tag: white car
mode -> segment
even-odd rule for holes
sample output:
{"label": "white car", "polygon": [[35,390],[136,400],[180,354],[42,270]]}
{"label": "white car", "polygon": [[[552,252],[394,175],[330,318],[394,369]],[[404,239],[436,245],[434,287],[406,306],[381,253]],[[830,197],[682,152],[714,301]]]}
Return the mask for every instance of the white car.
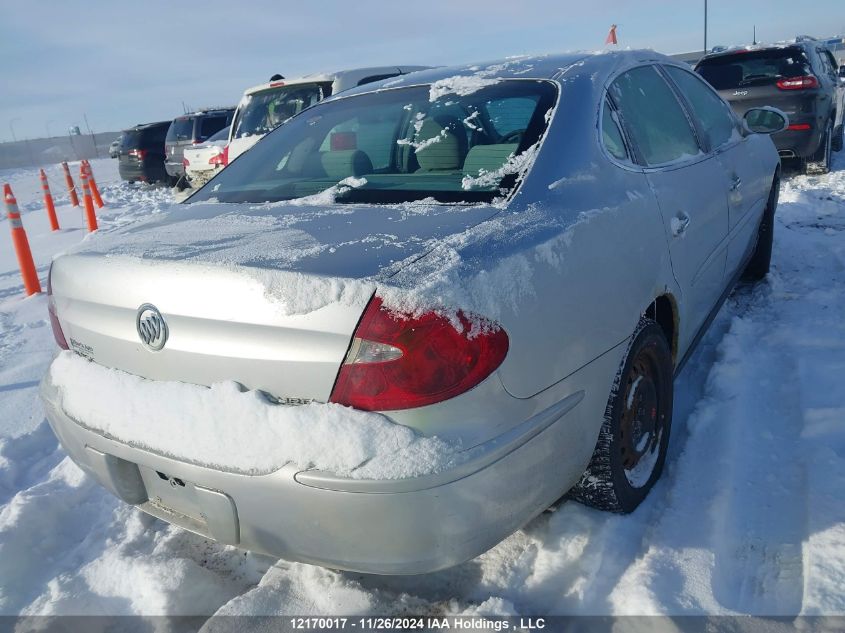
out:
{"label": "white car", "polygon": [[229,131],[228,127],[217,132],[204,143],[190,147],[184,149],[182,162],[185,170],[185,175],[193,187],[197,188],[205,184],[221,169],[225,166],[224,155],[225,149],[228,143]]}
{"label": "white car", "polygon": [[325,98],[346,89],[428,68],[424,66],[388,66],[352,69],[329,73],[313,74],[290,80],[279,78],[246,90],[237,108],[230,130],[228,148],[223,157],[227,164],[252,146],[264,135],[295,114]]}

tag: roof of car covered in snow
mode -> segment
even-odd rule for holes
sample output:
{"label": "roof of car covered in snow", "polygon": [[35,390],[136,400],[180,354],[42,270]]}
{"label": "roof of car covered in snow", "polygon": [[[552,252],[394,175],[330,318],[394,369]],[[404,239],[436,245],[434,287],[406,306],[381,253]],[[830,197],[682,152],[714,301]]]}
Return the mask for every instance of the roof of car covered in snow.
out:
{"label": "roof of car covered in snow", "polygon": [[667,56],[652,50],[639,49],[618,51],[578,51],[556,54],[511,57],[478,63],[428,69],[371,83],[346,90],[340,96],[346,96],[383,89],[406,86],[428,84],[458,76],[475,77],[482,79],[553,79],[575,64],[588,65],[591,72],[602,72],[608,75],[620,67],[644,61],[663,61],[671,63],[677,63]]}

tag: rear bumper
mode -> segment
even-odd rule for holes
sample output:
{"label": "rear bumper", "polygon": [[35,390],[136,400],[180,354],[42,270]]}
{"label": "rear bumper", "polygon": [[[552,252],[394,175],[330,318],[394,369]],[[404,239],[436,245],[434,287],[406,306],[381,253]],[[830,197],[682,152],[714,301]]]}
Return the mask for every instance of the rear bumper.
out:
{"label": "rear bumper", "polygon": [[268,475],[249,476],[190,464],[129,446],[82,427],[62,410],[58,391],[46,379],[40,389],[49,423],[72,460],[118,497],[150,514],[220,542],[292,560],[369,573],[394,574],[419,574],[453,566],[484,552],[544,510],[574,484],[584,465],[565,458],[582,433],[584,391],[577,391],[505,433],[471,450],[471,458],[450,471],[411,479],[382,481],[341,479],[318,471],[304,471],[290,464]]}
{"label": "rear bumper", "polygon": [[185,170],[180,158],[179,162],[169,161],[165,161],[165,169],[167,174],[172,177],[180,177],[185,174]]}
{"label": "rear bumper", "polygon": [[772,139],[780,155],[786,157],[807,158],[815,154],[821,144],[824,128],[819,127],[814,119],[810,121],[796,120],[791,119],[789,124],[794,124],[809,123],[811,127],[809,130],[788,130],[772,135]]}
{"label": "rear bumper", "polygon": [[121,157],[118,164],[119,174],[123,180],[132,181],[153,182],[164,181],[166,174],[161,159],[155,160],[146,159],[142,162],[127,160]]}

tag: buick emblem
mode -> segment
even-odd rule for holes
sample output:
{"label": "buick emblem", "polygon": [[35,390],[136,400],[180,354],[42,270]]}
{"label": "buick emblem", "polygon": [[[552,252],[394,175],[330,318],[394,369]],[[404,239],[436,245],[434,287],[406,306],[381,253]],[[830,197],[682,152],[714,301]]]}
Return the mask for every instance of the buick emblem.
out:
{"label": "buick emblem", "polygon": [[138,310],[136,318],[136,326],[139,337],[146,347],[154,351],[160,351],[164,346],[168,337],[168,328],[166,323],[161,314],[156,307],[150,304],[143,304]]}

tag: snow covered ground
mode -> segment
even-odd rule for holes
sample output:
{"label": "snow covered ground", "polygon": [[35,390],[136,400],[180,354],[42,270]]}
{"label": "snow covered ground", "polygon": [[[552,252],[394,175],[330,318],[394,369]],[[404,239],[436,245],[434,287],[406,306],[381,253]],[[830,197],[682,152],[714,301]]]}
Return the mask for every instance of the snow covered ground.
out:
{"label": "snow covered ground", "polygon": [[[111,497],[67,459],[44,420],[36,389],[55,351],[43,295],[24,298],[5,218],[0,221],[0,614],[354,614],[358,613],[619,614],[845,614],[845,305],[845,154],[838,154],[833,174],[817,177],[792,176],[784,181],[777,219],[773,271],[765,284],[735,291],[678,380],[673,434],[664,477],[634,515],[616,517],[569,503],[538,518],[486,554],[459,567],[423,577],[390,578],[339,572],[267,558],[216,544],[146,516]],[[63,231],[50,233],[35,170],[0,171],[0,182],[9,182],[16,193],[43,285],[51,256],[85,238],[80,210],[70,208],[57,165],[48,170]],[[116,162],[106,159],[92,162],[108,207],[98,212],[102,227],[115,226],[163,208],[172,197],[168,189],[124,185],[117,177]]]}

